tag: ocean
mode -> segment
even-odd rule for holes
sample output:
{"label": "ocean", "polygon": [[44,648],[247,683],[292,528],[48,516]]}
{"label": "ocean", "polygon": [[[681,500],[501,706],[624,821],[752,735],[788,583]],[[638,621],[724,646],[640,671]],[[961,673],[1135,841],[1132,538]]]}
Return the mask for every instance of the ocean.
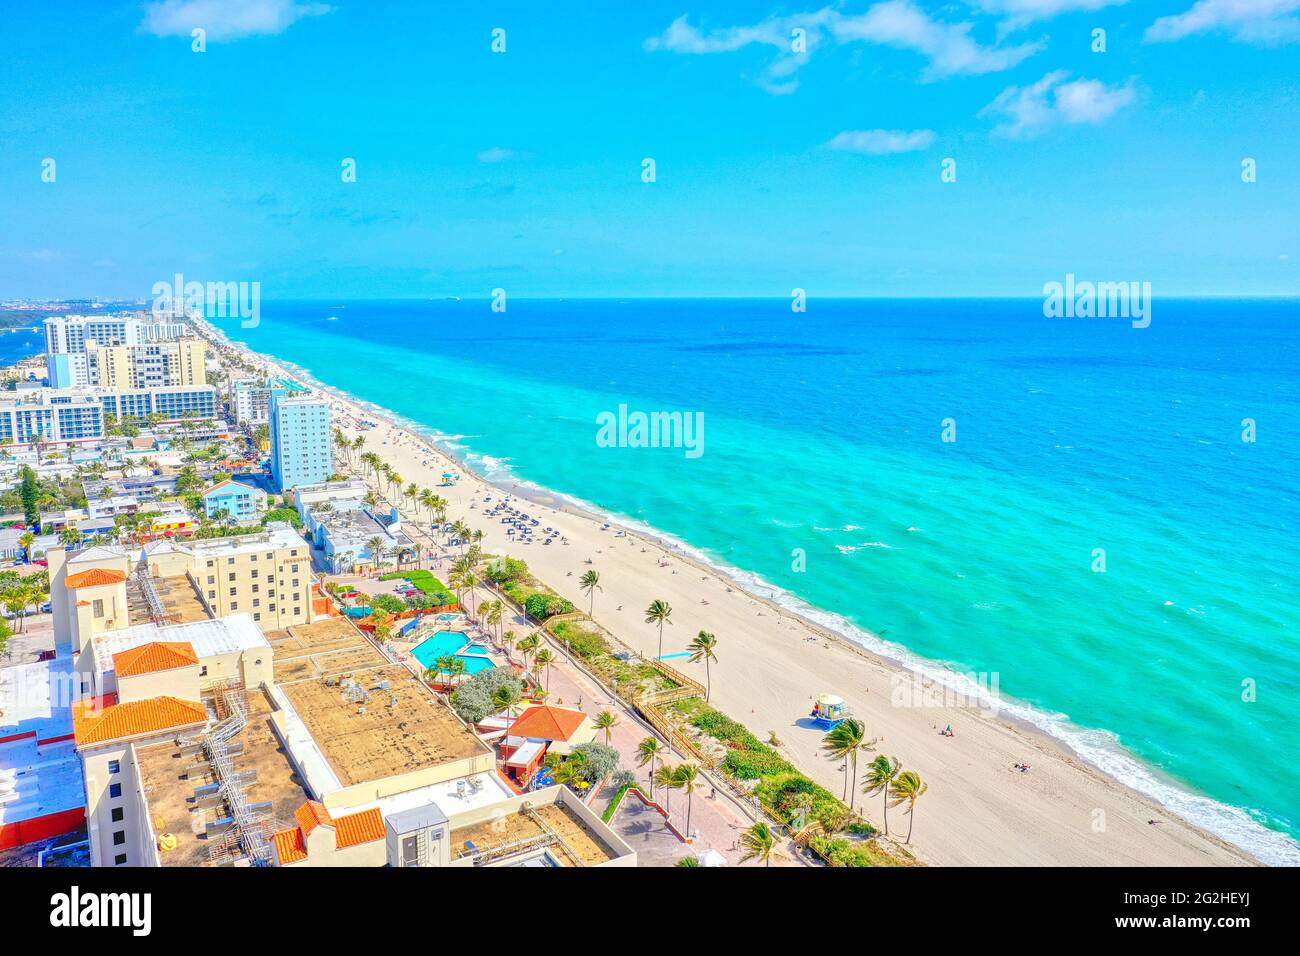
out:
{"label": "ocean", "polygon": [[[990,673],[1010,712],[1059,737],[1095,764],[1270,863],[1300,863],[1300,632],[1300,492],[1300,302],[1293,300],[1156,300],[1149,328],[1135,329],[1127,319],[1045,319],[1041,300],[810,300],[806,313],[793,313],[788,300],[512,300],[503,314],[481,301],[265,302],[258,329],[214,319],[233,339],[298,366],[318,380],[415,422],[486,477],[532,483],[675,539],[745,582],[884,654],[964,673]],[[702,451],[598,445],[597,415],[628,410],[703,413]]]}

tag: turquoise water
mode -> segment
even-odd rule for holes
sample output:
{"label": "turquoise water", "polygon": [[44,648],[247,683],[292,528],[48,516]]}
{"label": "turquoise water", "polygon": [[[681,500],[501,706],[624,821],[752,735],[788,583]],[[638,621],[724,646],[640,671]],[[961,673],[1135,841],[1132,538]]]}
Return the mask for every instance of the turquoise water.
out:
{"label": "turquoise water", "polygon": [[496,666],[489,658],[477,655],[484,653],[484,648],[480,645],[467,644],[467,638],[463,633],[448,631],[438,631],[413,649],[412,654],[425,670],[435,667],[438,658],[447,655],[454,655],[465,661],[467,674],[473,675]]}
{"label": "turquoise water", "polygon": [[[1123,322],[1044,320],[1039,301],[822,301],[796,317],[784,301],[512,302],[508,314],[490,313],[486,302],[269,304],[257,330],[234,330],[238,339],[299,366],[301,372],[417,422],[488,477],[532,482],[669,536],[761,590],[874,648],[903,659],[939,662],[958,672],[993,672],[1010,710],[1067,741],[1089,759],[1183,814],[1274,862],[1295,861],[1300,808],[1300,736],[1295,719],[1300,698],[1300,563],[1297,476],[1300,472],[1300,308],[1295,301],[1162,301],[1145,331]],[[702,411],[706,421],[704,454],[691,458],[683,450],[600,447],[595,417],[622,404],[634,409]],[[1257,441],[1241,441],[1243,419],[1256,421]],[[944,419],[955,420],[956,442],[941,441]],[[1098,548],[1105,550],[1105,573],[1093,571]]]}

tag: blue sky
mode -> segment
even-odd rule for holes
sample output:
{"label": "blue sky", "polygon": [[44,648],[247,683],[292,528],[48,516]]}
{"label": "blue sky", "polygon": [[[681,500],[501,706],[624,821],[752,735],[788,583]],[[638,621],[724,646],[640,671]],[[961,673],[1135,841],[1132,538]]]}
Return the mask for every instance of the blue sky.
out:
{"label": "blue sky", "polygon": [[[516,296],[590,295],[812,295],[1031,295],[1068,272],[1090,279],[1151,281],[1156,294],[1297,294],[1300,278],[1300,0],[980,0],[935,4],[912,0],[838,4],[694,3],[404,3],[391,0],[174,0],[155,3],[5,1],[0,28],[0,297],[147,296],[157,280],[260,281],[263,297],[485,296],[499,286]],[[1256,160],[1258,182],[1242,183],[1242,159]],[[206,29],[206,52],[192,52],[191,29]],[[643,158],[655,159],[657,182],[641,182]],[[944,159],[956,160],[957,182],[940,181]],[[356,160],[357,182],[342,182],[341,162]],[[493,29],[505,29],[506,52],[491,51]],[[55,182],[42,182],[43,159],[55,159]],[[1096,28],[1106,30],[1106,52],[1091,51]],[[792,31],[802,30],[807,52],[792,51]]]}

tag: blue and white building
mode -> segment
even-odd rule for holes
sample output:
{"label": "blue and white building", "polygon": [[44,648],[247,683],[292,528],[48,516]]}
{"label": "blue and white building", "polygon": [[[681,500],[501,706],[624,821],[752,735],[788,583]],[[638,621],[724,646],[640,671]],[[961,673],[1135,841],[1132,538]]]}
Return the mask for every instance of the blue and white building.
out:
{"label": "blue and white building", "polygon": [[267,508],[267,494],[256,486],[233,480],[225,480],[211,487],[201,493],[206,516],[210,519],[228,519],[240,524],[255,523]]}
{"label": "blue and white building", "polygon": [[271,393],[268,413],[270,440],[270,468],[274,489],[288,492],[299,485],[323,483],[333,472],[331,417],[325,398],[308,393],[291,394],[284,388],[274,388]]}

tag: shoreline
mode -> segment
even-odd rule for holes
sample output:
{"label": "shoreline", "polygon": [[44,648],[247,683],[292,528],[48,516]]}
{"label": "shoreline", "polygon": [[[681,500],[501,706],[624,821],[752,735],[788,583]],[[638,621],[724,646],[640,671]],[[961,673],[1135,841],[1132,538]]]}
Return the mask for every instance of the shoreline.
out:
{"label": "shoreline", "polygon": [[[419,467],[404,454],[417,450],[459,470],[465,476],[455,489],[437,489],[441,494],[476,484],[497,493],[508,494],[580,521],[601,525],[606,523],[625,534],[625,541],[656,551],[656,561],[678,562],[708,579],[725,584],[726,590],[764,608],[782,630],[801,629],[813,636],[804,638],[849,656],[890,683],[902,675],[911,680],[921,674],[921,684],[930,691],[970,694],[975,685],[962,687],[963,675],[946,669],[943,662],[922,659],[903,646],[887,642],[834,613],[819,609],[751,572],[727,566],[688,544],[634,519],[603,511],[594,505],[514,477],[490,477],[477,469],[469,449],[452,447],[466,436],[448,435],[431,426],[405,419],[369,401],[343,392],[315,378],[310,371],[236,341],[206,321],[202,328],[217,344],[235,350],[246,361],[274,374],[295,379],[318,389],[354,417],[375,420],[381,427],[360,432],[368,436],[381,432],[395,439],[380,446],[367,445],[365,450],[384,454],[410,481]],[[998,698],[996,716],[982,718],[991,730],[999,730],[1018,745],[1035,752],[1035,760],[1052,759],[1086,778],[1077,789],[1089,791],[1100,788],[1121,791],[1136,811],[1153,815],[1144,821],[1152,827],[1174,822],[1188,831],[1186,843],[1202,841],[1207,845],[1189,859],[1160,859],[1168,854],[1141,852],[1134,858],[1136,863],[1177,865],[1214,864],[1254,864],[1265,858],[1232,841],[1127,781],[1049,729],[1057,717],[1044,713],[1045,727],[1031,719],[1038,709],[1018,701]],[[1148,778],[1144,784],[1171,792],[1194,804],[1199,802],[1221,820],[1252,826],[1278,838],[1276,863],[1288,863],[1288,835],[1256,825],[1245,812],[1203,796],[1147,766],[1120,745],[1112,733],[1076,728],[1081,734],[1101,737],[1121,762],[1132,766],[1117,768],[1131,773],[1134,767]],[[823,762],[818,755],[814,762],[782,745],[781,753],[834,792],[840,784],[825,779]],[[1027,862],[1043,864],[1119,862],[1109,854],[1093,859],[1071,859],[1076,855],[1064,849]],[[511,552],[527,560],[539,579],[571,599],[564,586],[532,560],[534,553]],[[922,838],[911,848],[926,862],[1006,863],[997,857],[958,860],[932,859]],[[763,727],[745,719],[742,710],[722,704],[721,708],[762,736]],[[607,616],[597,615],[599,622],[634,648],[639,640],[613,628]],[[454,503],[459,504],[466,520],[474,517],[465,502],[481,500],[481,495],[456,496]],[[867,721],[870,734],[882,723],[867,707],[858,712]],[[924,722],[928,716],[948,713],[948,708],[936,708],[911,723]],[[718,669],[718,691],[726,675],[724,665]],[[787,650],[804,650],[787,638]],[[970,718],[970,706],[953,711]],[[1001,806],[998,811],[1014,815],[1011,807]],[[878,646],[854,639],[859,634]],[[358,433],[336,422],[350,436]],[[412,447],[403,447],[403,435]],[[1163,815],[1174,819],[1156,821]],[[605,542],[614,540],[607,532]]]}

